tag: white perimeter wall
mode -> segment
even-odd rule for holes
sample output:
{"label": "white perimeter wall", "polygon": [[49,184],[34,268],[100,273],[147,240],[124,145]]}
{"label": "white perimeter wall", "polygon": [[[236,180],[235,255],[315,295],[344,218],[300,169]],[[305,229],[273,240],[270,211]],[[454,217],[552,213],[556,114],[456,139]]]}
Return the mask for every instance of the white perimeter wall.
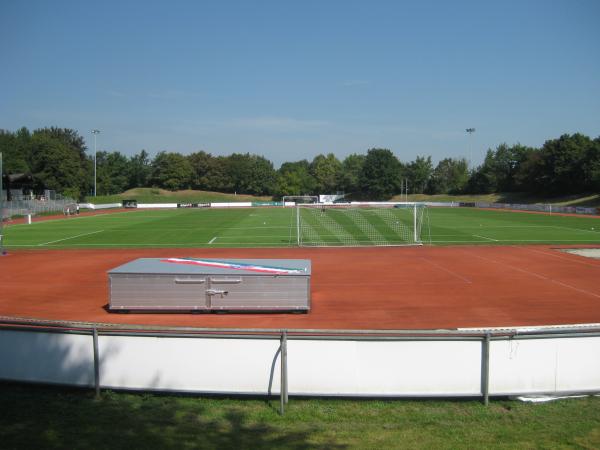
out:
{"label": "white perimeter wall", "polygon": [[[482,376],[482,343],[478,341],[369,341],[295,340],[288,339],[289,394],[367,396],[445,396],[480,395]],[[277,353],[280,341],[275,339],[134,337],[99,335],[100,387],[111,388],[205,392],[267,394],[273,370],[272,393],[279,393],[280,369]],[[600,337],[492,340],[490,346],[490,395],[600,391]],[[94,381],[92,336],[84,335],[8,330],[0,330],[0,379],[92,386]]]}

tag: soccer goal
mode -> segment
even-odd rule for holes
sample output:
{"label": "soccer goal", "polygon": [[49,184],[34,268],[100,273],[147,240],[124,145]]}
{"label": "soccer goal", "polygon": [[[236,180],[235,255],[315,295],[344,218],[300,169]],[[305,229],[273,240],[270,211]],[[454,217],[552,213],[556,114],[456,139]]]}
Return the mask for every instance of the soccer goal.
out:
{"label": "soccer goal", "polygon": [[319,196],[299,195],[293,196],[282,196],[282,203],[283,207],[310,204],[315,204],[319,202]]}
{"label": "soccer goal", "polygon": [[392,205],[297,205],[296,210],[296,229],[298,246],[388,246],[421,245],[422,241],[421,233],[424,223],[428,223],[428,216],[424,205],[417,203],[403,203]]}

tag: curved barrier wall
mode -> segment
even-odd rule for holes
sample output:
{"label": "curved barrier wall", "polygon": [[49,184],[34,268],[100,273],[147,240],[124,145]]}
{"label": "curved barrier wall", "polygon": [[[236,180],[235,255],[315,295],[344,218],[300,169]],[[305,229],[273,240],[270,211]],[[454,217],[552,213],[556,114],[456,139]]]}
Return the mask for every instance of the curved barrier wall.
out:
{"label": "curved barrier wall", "polygon": [[[281,385],[287,385],[284,395],[333,396],[454,396],[494,396],[536,394],[562,394],[580,392],[600,392],[600,328],[579,328],[537,331],[508,330],[478,333],[453,331],[369,332],[312,331],[242,330],[142,329],[130,330],[79,324],[44,324],[33,327],[29,324],[5,321],[0,327],[0,379],[104,388],[261,395],[282,394]],[[281,366],[281,348],[286,356]]]}

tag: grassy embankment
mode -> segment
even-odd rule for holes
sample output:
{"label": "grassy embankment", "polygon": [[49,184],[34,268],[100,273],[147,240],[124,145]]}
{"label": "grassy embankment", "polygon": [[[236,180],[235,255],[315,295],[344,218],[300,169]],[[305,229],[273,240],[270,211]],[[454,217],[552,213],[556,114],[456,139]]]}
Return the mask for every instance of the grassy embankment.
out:
{"label": "grassy embankment", "polygon": [[92,203],[100,204],[120,202],[125,199],[134,199],[141,203],[195,203],[218,202],[236,202],[271,201],[272,197],[264,196],[240,195],[206,191],[187,190],[175,191],[171,191],[155,188],[135,188],[116,195],[94,197],[89,195],[86,200]]}
{"label": "grassy embankment", "polygon": [[[271,201],[273,197],[267,196],[237,195],[233,194],[206,191],[184,190],[174,192],[156,188],[134,188],[121,194],[106,196],[88,197],[87,201],[98,204],[119,202],[125,199],[135,199],[141,203],[214,202],[237,202],[260,201]],[[516,193],[496,193],[481,195],[452,195],[442,194],[436,195],[414,194],[408,195],[408,201],[470,202],[531,203],[538,203],[568,206],[593,206],[600,207],[600,194],[587,194],[553,197],[534,196],[530,194]],[[406,197],[398,195],[389,200],[396,201],[403,201]]]}

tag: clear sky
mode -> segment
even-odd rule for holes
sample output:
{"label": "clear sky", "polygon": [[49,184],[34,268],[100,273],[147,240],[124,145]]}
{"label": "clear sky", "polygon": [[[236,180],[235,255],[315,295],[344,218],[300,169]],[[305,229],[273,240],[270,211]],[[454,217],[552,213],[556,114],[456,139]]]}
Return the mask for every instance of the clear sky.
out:
{"label": "clear sky", "polygon": [[164,150],[188,153],[202,149],[217,155],[244,152],[259,153],[276,163],[314,157],[318,153],[334,152],[339,158],[374,147],[390,148],[403,162],[420,155],[469,157],[467,127],[477,128],[472,138],[473,161],[480,162],[486,149],[504,142],[541,146],[545,140],[578,131],[596,138],[600,133],[600,0],[492,1],[238,1],[49,1],[1,0],[0,9],[0,128],[11,130],[55,126],[77,129],[93,147],[90,129],[99,128],[98,149],[134,154],[144,148],[152,154]]}

